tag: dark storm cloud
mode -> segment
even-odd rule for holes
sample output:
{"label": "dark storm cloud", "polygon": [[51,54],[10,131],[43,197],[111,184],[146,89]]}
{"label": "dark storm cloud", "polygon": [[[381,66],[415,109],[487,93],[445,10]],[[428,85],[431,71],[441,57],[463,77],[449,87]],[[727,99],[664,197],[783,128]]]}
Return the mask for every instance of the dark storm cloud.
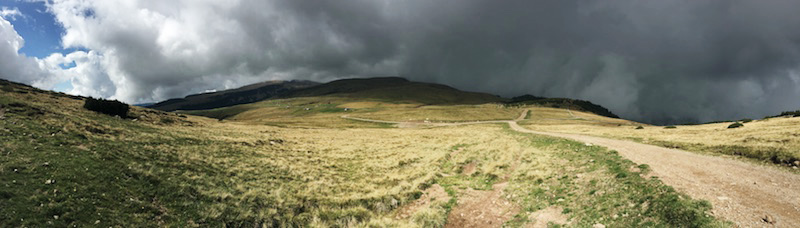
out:
{"label": "dark storm cloud", "polygon": [[[302,79],[329,80],[337,78],[397,75],[416,80],[444,83],[460,88],[510,96],[524,94],[581,98],[606,106],[623,117],[659,123],[757,117],[800,107],[800,10],[800,3],[793,1],[704,1],[682,0],[645,1],[624,0],[612,1],[565,0],[551,1],[483,1],[471,0],[433,1],[411,0],[407,1],[239,1],[235,3],[195,2],[191,6],[176,2],[144,1],[119,7],[108,1],[85,3],[66,1],[54,3],[53,11],[66,28],[65,45],[86,47],[104,54],[107,74],[117,88],[114,96],[131,101],[169,98],[207,89],[221,89],[269,79]],[[81,8],[91,8],[94,13],[90,19],[79,13]]]}
{"label": "dark storm cloud", "polygon": [[436,12],[446,11],[447,4],[426,6],[430,14],[419,16],[414,24],[422,25],[426,21],[445,22],[429,30],[414,34],[418,36],[401,71],[411,77],[454,84],[460,87],[511,95],[523,93],[552,96],[563,96],[588,99],[606,106],[626,117],[647,121],[663,122],[706,121],[718,118],[758,117],[785,109],[798,108],[798,70],[800,35],[800,4],[795,2],[707,1],[563,1],[541,2],[524,1],[499,4],[486,1],[459,2],[472,7],[459,7],[460,11],[442,18]]}

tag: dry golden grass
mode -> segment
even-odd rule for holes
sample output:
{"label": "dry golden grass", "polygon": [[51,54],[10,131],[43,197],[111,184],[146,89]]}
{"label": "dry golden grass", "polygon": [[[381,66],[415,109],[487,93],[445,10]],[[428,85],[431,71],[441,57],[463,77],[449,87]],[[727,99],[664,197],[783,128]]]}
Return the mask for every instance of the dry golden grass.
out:
{"label": "dry golden grass", "polygon": [[374,112],[360,113],[354,114],[350,116],[372,119],[391,121],[408,121],[415,122],[422,121],[447,122],[473,121],[482,120],[508,120],[516,118],[523,109],[507,107],[499,104],[483,104],[481,105],[460,105],[438,106],[433,105],[425,106],[397,106],[389,108],[385,108]]}
{"label": "dry golden grass", "polygon": [[[390,212],[397,207],[414,199],[420,192],[419,186],[429,185],[437,176],[445,172],[455,172],[464,164],[476,162],[479,175],[494,178],[507,174],[510,165],[522,152],[536,150],[524,145],[495,125],[480,125],[460,127],[421,129],[293,129],[253,125],[240,122],[219,123],[215,120],[191,116],[190,121],[205,124],[205,128],[186,128],[164,127],[182,135],[191,135],[236,146],[243,156],[219,156],[212,153],[199,153],[193,148],[178,151],[184,159],[210,161],[212,165],[240,175],[235,176],[234,185],[227,188],[216,188],[202,189],[203,193],[213,197],[230,198],[234,201],[248,202],[253,197],[278,196],[276,207],[297,207],[302,205],[299,201],[314,201],[318,206],[307,213],[312,225],[324,227],[362,223],[381,224],[388,221],[395,225],[419,226],[414,219],[430,215],[430,210],[440,210],[441,205],[434,205],[403,221],[385,220],[392,217]],[[269,217],[275,214],[252,214],[248,211],[240,211],[249,217]],[[212,207],[207,214],[214,215],[229,209]],[[440,164],[446,161],[456,164],[444,170]],[[484,187],[488,183],[481,180],[472,185],[477,188]],[[547,159],[547,154],[539,151],[535,159]],[[290,178],[276,179],[276,175]],[[239,196],[232,192],[243,192]],[[547,172],[542,166],[540,172]],[[367,218],[374,221],[360,221]],[[213,152],[219,149],[208,148]]]}
{"label": "dry golden grass", "polygon": [[522,109],[495,104],[469,105],[426,105],[411,103],[392,103],[366,99],[361,100],[333,97],[305,97],[266,101],[211,110],[185,111],[183,113],[205,116],[233,121],[264,125],[269,125],[286,127],[323,128],[338,128],[389,127],[389,125],[369,123],[338,118],[344,115],[355,117],[393,121],[409,121],[420,122],[424,121],[451,122],[481,120],[504,120],[513,119],[518,116]]}
{"label": "dry golden grass", "polygon": [[635,125],[637,126],[642,124],[627,120],[611,118],[590,113],[578,111],[573,111],[566,109],[552,108],[531,106],[533,107],[526,107],[531,111],[527,118],[519,123],[522,125],[530,126],[549,125],[583,125],[602,126]]}
{"label": "dry golden grass", "polygon": [[544,107],[531,107],[530,119],[555,119],[559,120],[572,119],[576,119],[576,117],[572,115],[565,109],[554,108]]}

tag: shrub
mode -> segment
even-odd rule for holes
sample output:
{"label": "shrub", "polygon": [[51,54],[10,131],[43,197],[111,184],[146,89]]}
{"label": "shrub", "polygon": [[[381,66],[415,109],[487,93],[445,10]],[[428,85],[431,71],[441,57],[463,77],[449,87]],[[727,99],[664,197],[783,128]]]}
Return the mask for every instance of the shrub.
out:
{"label": "shrub", "polygon": [[734,123],[729,125],[727,128],[731,129],[732,128],[737,128],[745,126],[741,123],[737,122]]}
{"label": "shrub", "polygon": [[772,118],[784,116],[799,117],[800,117],[800,110],[795,110],[797,111],[786,111],[782,112],[778,115],[764,117],[767,118]]}
{"label": "shrub", "polygon": [[670,125],[663,128],[668,129],[673,129],[677,128],[677,127],[673,125]]}
{"label": "shrub", "polygon": [[795,110],[797,111],[786,111],[781,113],[780,116],[791,116],[796,117],[800,116],[800,110]]}
{"label": "shrub", "polygon": [[96,112],[114,116],[127,117],[128,112],[130,108],[127,104],[114,100],[97,99],[93,98],[86,98],[84,106],[87,110],[95,111]]}
{"label": "shrub", "polygon": [[638,126],[634,129],[638,129],[636,130],[640,129],[644,129],[644,127],[642,126]]}
{"label": "shrub", "polygon": [[740,120],[742,123],[748,123],[754,121],[751,119],[744,119]]}

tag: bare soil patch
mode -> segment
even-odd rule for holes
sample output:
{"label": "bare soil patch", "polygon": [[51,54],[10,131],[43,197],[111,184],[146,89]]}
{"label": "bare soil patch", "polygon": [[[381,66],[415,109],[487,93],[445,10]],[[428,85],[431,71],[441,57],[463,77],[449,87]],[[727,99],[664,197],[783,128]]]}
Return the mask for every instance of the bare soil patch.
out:
{"label": "bare soil patch", "polygon": [[467,176],[472,175],[476,170],[477,164],[476,162],[472,162],[468,164],[467,164],[462,167],[462,174]]}
{"label": "bare soil patch", "polygon": [[532,213],[528,217],[531,223],[526,224],[525,228],[547,228],[549,223],[563,225],[568,224],[568,216],[562,213],[563,209],[557,206],[551,206]]}
{"label": "bare soil patch", "polygon": [[464,190],[460,196],[458,202],[458,206],[453,209],[448,217],[448,222],[445,227],[501,227],[503,223],[509,220],[521,210],[516,204],[507,200],[503,196],[503,190],[507,187],[507,182],[503,183],[495,184],[492,191],[482,191],[471,189]]}

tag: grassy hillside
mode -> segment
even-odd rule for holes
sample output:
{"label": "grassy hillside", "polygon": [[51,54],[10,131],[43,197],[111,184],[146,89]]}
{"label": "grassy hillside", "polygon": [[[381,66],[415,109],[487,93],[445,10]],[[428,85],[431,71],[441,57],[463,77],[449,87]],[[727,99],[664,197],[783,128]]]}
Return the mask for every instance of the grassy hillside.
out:
{"label": "grassy hillside", "polygon": [[523,106],[530,110],[527,117],[519,123],[526,126],[536,126],[565,125],[569,126],[578,125],[603,126],[640,126],[647,125],[632,121],[621,119],[608,117],[589,112],[579,111],[571,109],[554,108],[537,106]]}
{"label": "grassy hillside", "polygon": [[[221,120],[230,120],[278,126],[294,126],[363,127],[363,123],[337,118],[344,115],[348,116],[391,121],[432,122],[451,122],[485,120],[513,120],[523,108],[536,107],[554,107],[571,109],[580,115],[592,115],[581,111],[599,113],[608,117],[604,121],[622,124],[637,124],[629,121],[618,119],[615,115],[604,108],[585,101],[559,98],[541,98],[529,96],[517,97],[510,101],[493,95],[460,91],[443,85],[413,82],[400,78],[384,78],[350,79],[339,80],[291,92],[283,99],[274,99],[248,104],[205,110],[180,111],[180,113],[204,116]],[[566,119],[561,119],[555,123],[582,118],[579,116],[570,116]]]}
{"label": "grassy hillside", "polygon": [[426,105],[415,103],[389,103],[374,99],[358,99],[357,98],[327,97],[308,97],[272,100],[249,104],[209,110],[181,111],[181,113],[235,121],[278,126],[329,127],[388,127],[384,125],[376,125],[339,118],[343,115],[393,121],[407,121],[422,122],[426,121],[449,122],[480,120],[503,120],[512,119],[518,116],[522,109],[495,104],[469,105]]}
{"label": "grassy hillside", "polygon": [[[599,223],[614,227],[647,226],[696,226],[725,225],[707,215],[709,205],[678,193],[654,179],[643,178],[648,168],[635,166],[612,151],[567,140],[514,133],[500,125],[489,125],[420,129],[381,128],[379,124],[360,123],[351,126],[321,125],[311,129],[290,124],[280,127],[175,114],[133,107],[128,119],[104,115],[82,109],[83,98],[43,91],[1,81],[0,86],[0,204],[0,227],[83,226],[145,227],[162,226],[195,227],[201,226],[332,227],[435,227],[458,219],[450,211],[462,211],[462,205],[490,192],[504,203],[510,217],[499,222],[516,227],[540,221],[531,215],[556,208],[565,220],[552,222],[584,227]],[[368,105],[349,103],[349,107],[372,108]]]}
{"label": "grassy hillside", "polygon": [[201,110],[219,108],[279,98],[314,97],[328,96],[367,99],[374,99],[389,102],[393,102],[429,104],[483,104],[503,101],[500,97],[488,94],[461,91],[444,85],[416,82],[412,82],[402,78],[389,77],[387,78],[348,79],[334,81],[323,84],[307,81],[270,81],[246,86],[241,88],[217,92],[191,95],[184,98],[172,99],[154,104],[148,107],[164,111],[187,110]]}
{"label": "grassy hillside", "polygon": [[552,98],[538,97],[530,95],[522,95],[524,96],[513,97],[508,103],[508,105],[516,106],[525,105],[532,105],[565,109],[568,109],[592,113],[603,116],[613,118],[620,118],[618,116],[606,108],[588,101],[565,98]]}
{"label": "grassy hillside", "polygon": [[[542,98],[529,95],[506,99],[490,94],[461,91],[444,85],[409,81],[403,78],[393,77],[380,78],[344,79],[305,88],[287,90],[267,100],[245,104],[206,109],[184,108],[181,113],[204,116],[222,120],[224,119],[280,126],[295,125],[316,126],[322,125],[331,126],[347,126],[358,127],[364,125],[352,121],[344,120],[330,120],[343,115],[359,116],[392,121],[433,121],[448,122],[482,120],[502,120],[513,119],[523,107],[554,107],[588,112],[612,118],[619,118],[605,108],[587,101],[562,98]],[[167,101],[157,109],[172,111],[176,106]],[[214,94],[202,95],[187,96],[202,100]],[[177,104],[186,104],[186,101],[177,101]],[[227,95],[243,95],[235,92]],[[628,122],[623,120],[613,120],[617,122]]]}

